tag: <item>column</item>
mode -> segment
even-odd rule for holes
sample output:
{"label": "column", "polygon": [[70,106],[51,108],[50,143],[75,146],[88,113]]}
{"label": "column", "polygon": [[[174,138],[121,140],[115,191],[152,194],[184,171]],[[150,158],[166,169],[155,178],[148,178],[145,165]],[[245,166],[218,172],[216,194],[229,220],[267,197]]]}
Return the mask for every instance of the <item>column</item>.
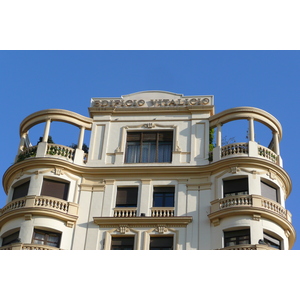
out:
{"label": "column", "polygon": [[51,119],[49,118],[46,122],[44,132],[43,138],[42,142],[48,142],[48,140],[50,129]]}
{"label": "column", "polygon": [[217,145],[215,146],[220,147],[222,146],[222,129],[221,131],[222,124],[218,124],[217,129]]}
{"label": "column", "polygon": [[78,145],[77,149],[82,150],[84,137],[85,129],[86,128],[82,127],[80,129],[80,133],[78,141]]}
{"label": "column", "polygon": [[274,152],[278,155],[280,155],[280,151],[279,142],[278,132],[273,132],[274,149]]}
{"label": "column", "polygon": [[255,141],[254,124],[254,120],[253,118],[249,118],[249,141],[253,142]]}

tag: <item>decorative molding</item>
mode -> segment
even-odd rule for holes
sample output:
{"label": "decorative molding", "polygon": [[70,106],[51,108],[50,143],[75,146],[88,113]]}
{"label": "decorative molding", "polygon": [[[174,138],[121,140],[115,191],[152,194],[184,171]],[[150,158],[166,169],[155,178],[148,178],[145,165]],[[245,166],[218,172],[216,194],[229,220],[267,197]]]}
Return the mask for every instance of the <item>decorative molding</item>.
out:
{"label": "decorative molding", "polygon": [[31,220],[32,218],[32,214],[25,214],[24,217],[25,220]]}
{"label": "decorative molding", "polygon": [[256,221],[260,221],[261,219],[261,215],[259,214],[253,214],[252,219]]}
{"label": "decorative molding", "polygon": [[166,225],[157,225],[157,226],[154,230],[160,233],[165,233],[169,230],[166,228]]}
{"label": "decorative molding", "polygon": [[221,225],[220,224],[220,219],[218,218],[216,218],[211,221],[214,227]]}
{"label": "decorative molding", "polygon": [[72,228],[74,227],[75,222],[69,221],[67,221],[66,224],[67,227]]}
{"label": "decorative molding", "polygon": [[292,233],[288,230],[285,230],[285,234],[287,238],[289,238],[291,234]]}
{"label": "decorative molding", "polygon": [[115,230],[117,231],[121,233],[122,234],[126,234],[124,233],[129,232],[129,229],[127,225],[119,225],[119,228]]}

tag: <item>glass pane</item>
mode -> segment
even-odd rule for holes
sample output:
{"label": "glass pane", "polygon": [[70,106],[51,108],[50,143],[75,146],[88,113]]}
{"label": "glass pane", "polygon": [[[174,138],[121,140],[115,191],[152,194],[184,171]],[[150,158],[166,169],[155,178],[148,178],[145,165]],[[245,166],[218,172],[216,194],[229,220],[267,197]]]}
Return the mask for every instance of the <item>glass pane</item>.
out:
{"label": "glass pane", "polygon": [[138,163],[140,159],[140,144],[135,142],[128,142],[127,145],[126,158],[126,162],[129,163]]}
{"label": "glass pane", "polygon": [[158,162],[171,162],[171,158],[172,146],[170,142],[159,142],[158,151]]}

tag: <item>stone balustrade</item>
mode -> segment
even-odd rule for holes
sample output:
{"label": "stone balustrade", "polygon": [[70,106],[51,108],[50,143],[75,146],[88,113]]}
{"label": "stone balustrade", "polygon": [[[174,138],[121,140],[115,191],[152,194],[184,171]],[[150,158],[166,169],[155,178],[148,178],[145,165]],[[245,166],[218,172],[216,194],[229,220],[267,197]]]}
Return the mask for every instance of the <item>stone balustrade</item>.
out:
{"label": "stone balustrade", "polygon": [[9,212],[14,211],[25,208],[39,208],[48,209],[62,213],[73,215],[78,215],[78,204],[77,204],[56,198],[44,196],[27,196],[23,198],[16,199],[10,202],[0,210],[0,217]]}
{"label": "stone balustrade", "polygon": [[114,211],[114,217],[136,217],[137,212],[137,208],[115,208]]}
{"label": "stone balustrade", "polygon": [[217,250],[280,250],[273,247],[271,247],[267,245],[257,244],[253,245],[247,244],[242,244],[238,245],[230,246],[224,248],[216,249]]}
{"label": "stone balustrade", "polygon": [[31,146],[33,147],[25,148],[21,151],[17,157],[16,161],[18,162],[23,161],[23,160],[28,158],[35,157],[37,152],[37,146]]}
{"label": "stone balustrade", "polygon": [[58,156],[64,158],[68,160],[74,160],[75,150],[75,149],[66,146],[54,144],[48,144],[47,147],[46,155],[53,155]]}
{"label": "stone balustrade", "polygon": [[45,245],[35,244],[28,244],[16,243],[12,243],[14,244],[5,245],[7,246],[0,247],[0,250],[62,250],[62,249],[49,246]]}
{"label": "stone balustrade", "polygon": [[213,150],[209,155],[209,160],[215,162],[220,160],[229,158],[242,156],[251,157],[255,157],[265,159],[282,166],[282,162],[280,156],[278,155],[270,149],[266,147],[262,146],[255,142],[249,142],[247,143],[235,143],[220,147],[221,146],[216,146]]}
{"label": "stone balustrade", "polygon": [[174,207],[154,207],[152,208],[151,209],[151,217],[174,217]]}
{"label": "stone balustrade", "polygon": [[236,209],[241,208],[241,209],[246,208],[255,208],[265,210],[269,212],[274,213],[282,217],[291,223],[291,216],[290,212],[283,207],[278,203],[272,200],[266,198],[259,195],[241,195],[239,196],[234,196],[226,197],[221,199],[217,199],[211,202],[211,214],[224,211],[232,208]]}
{"label": "stone balustrade", "polygon": [[275,163],[277,163],[277,156],[273,151],[266,147],[259,145],[258,148],[258,155]]}
{"label": "stone balustrade", "polygon": [[230,144],[222,147],[221,150],[221,157],[224,157],[232,155],[246,155],[249,153],[248,150],[248,143],[233,143],[235,144]]}

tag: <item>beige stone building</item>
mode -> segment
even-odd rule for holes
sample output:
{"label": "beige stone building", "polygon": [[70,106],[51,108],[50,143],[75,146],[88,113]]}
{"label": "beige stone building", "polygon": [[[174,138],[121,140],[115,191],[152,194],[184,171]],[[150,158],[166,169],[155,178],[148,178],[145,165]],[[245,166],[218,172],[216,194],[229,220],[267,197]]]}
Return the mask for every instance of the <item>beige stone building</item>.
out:
{"label": "beige stone building", "polygon": [[[20,143],[15,162],[3,175],[3,186],[7,196],[6,204],[0,211],[0,249],[24,250],[28,249],[99,250],[158,250],[204,250],[213,249],[286,250],[291,249],[295,241],[295,231],[292,225],[290,212],[285,209],[285,202],[291,191],[291,180],[283,168],[279,145],[282,137],[282,128],[277,119],[265,111],[251,107],[237,107],[215,114],[213,96],[188,96],[160,91],[144,91],[116,98],[92,98],[88,117],[66,110],[52,109],[36,112],[25,118],[20,125]],[[71,147],[51,143],[51,127],[53,122],[65,122],[78,127],[77,147]],[[222,145],[222,125],[243,119],[248,121],[248,140]],[[255,139],[255,126],[259,122],[271,131],[272,139],[268,145],[260,145]],[[43,138],[36,146],[30,143],[30,129],[44,122]],[[84,147],[85,131],[90,131],[89,150]]]}

